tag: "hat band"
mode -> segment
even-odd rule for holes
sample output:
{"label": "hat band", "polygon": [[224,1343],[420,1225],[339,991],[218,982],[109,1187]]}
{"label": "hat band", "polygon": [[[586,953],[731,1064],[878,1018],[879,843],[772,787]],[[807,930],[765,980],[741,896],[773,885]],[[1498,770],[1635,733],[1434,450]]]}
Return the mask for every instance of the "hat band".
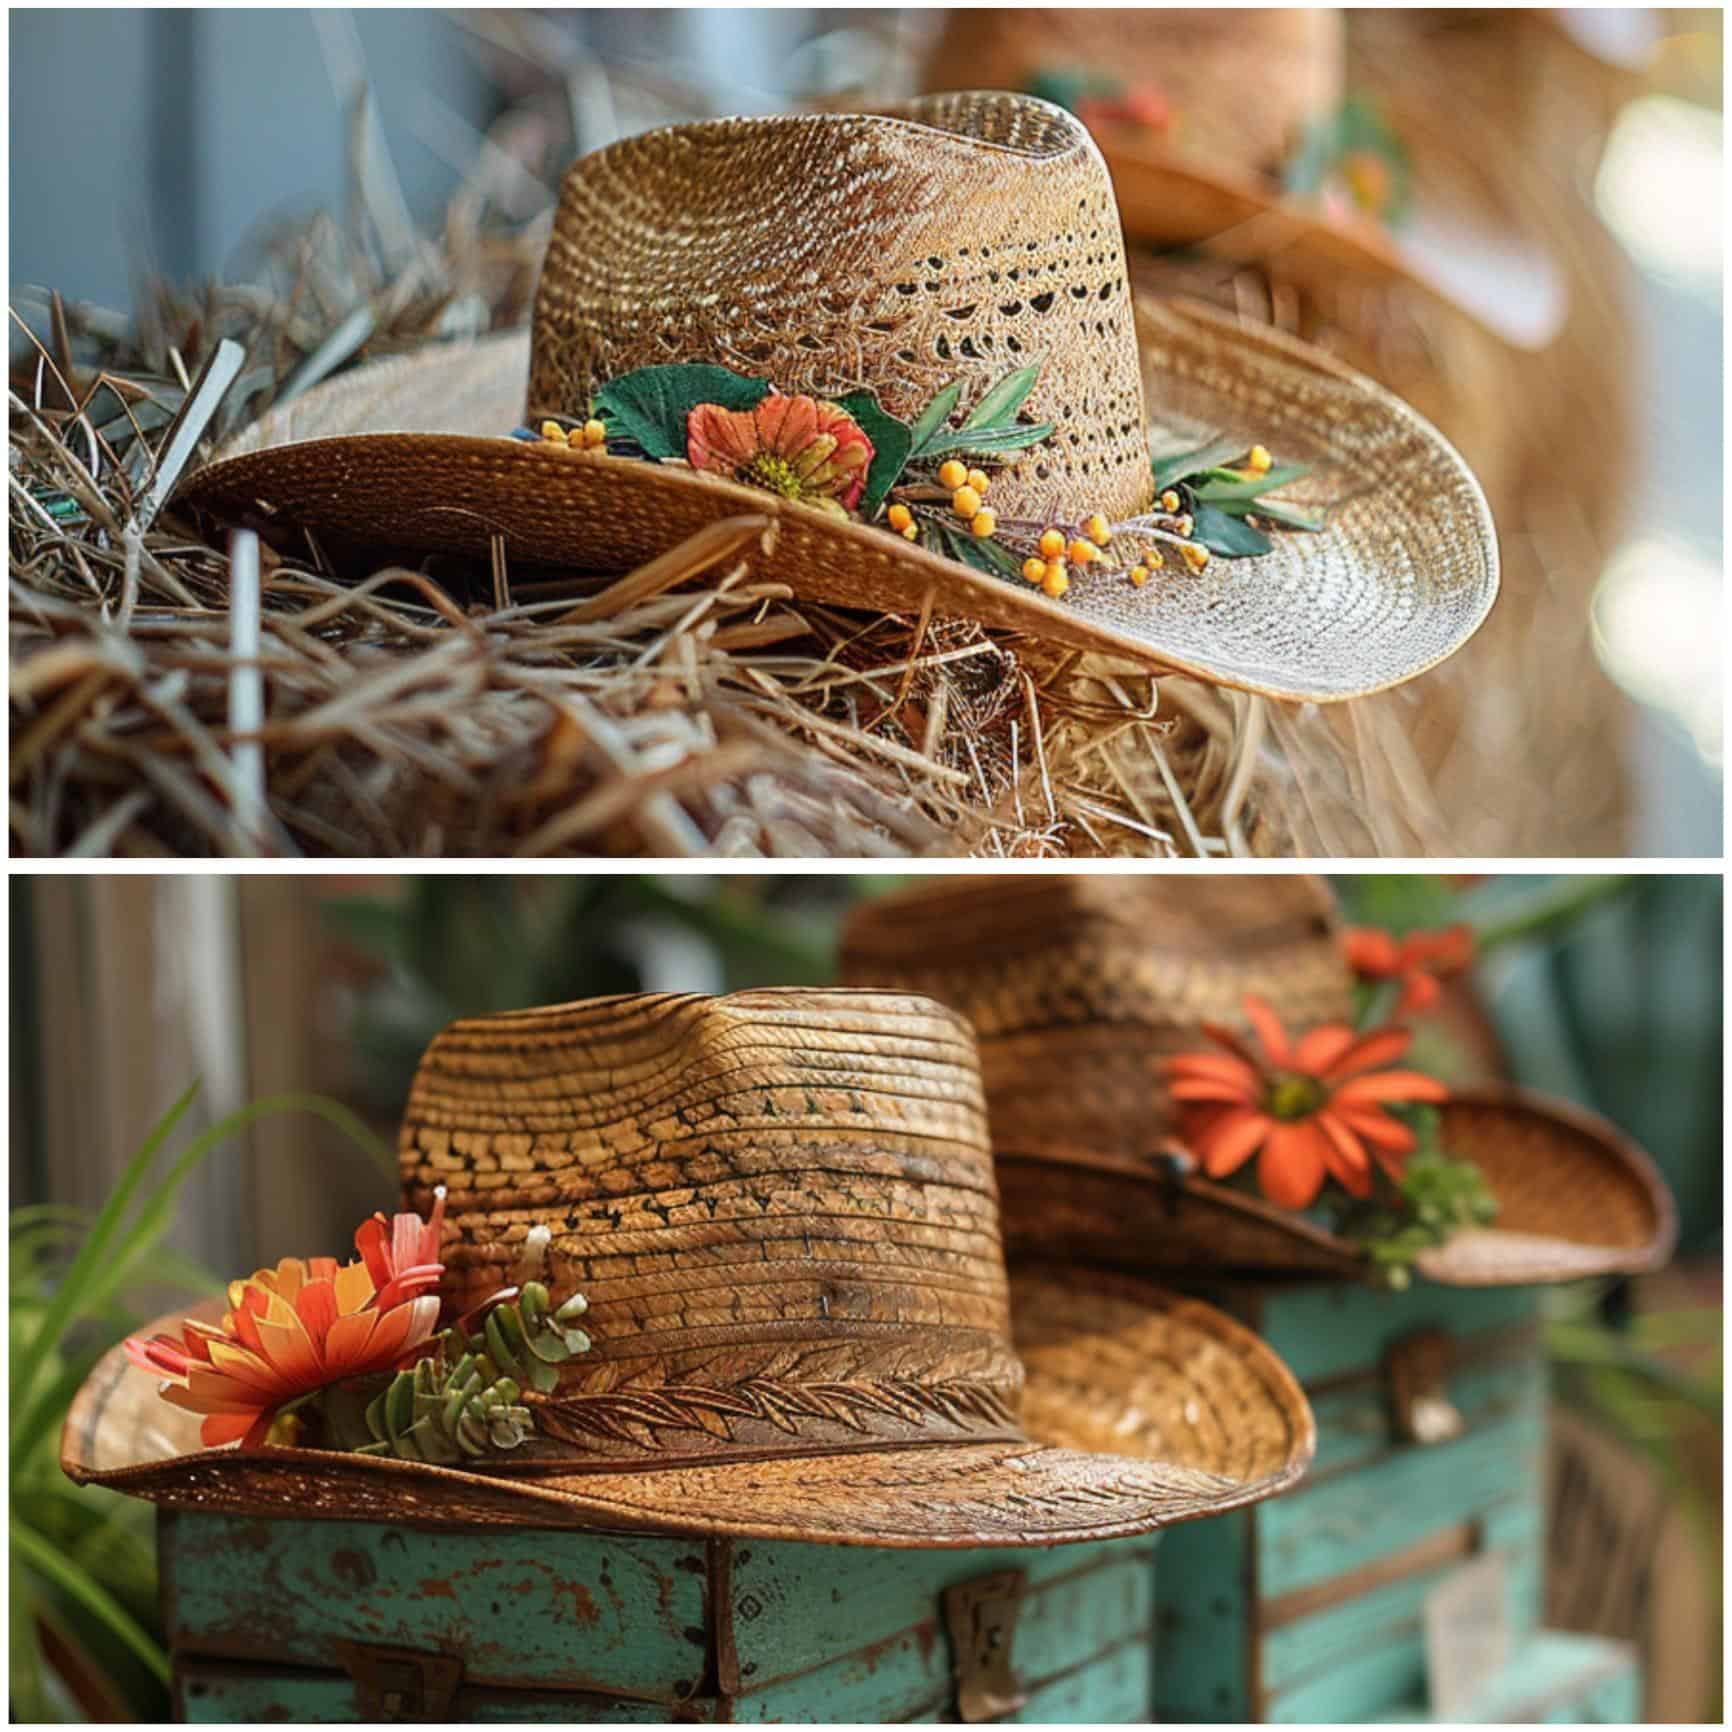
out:
{"label": "hat band", "polygon": [[920,1443],[1022,1442],[1026,1437],[1002,1390],[974,1379],[924,1384],[898,1378],[802,1383],[752,1377],[732,1386],[672,1385],[533,1400],[533,1412],[542,1438],[563,1445],[555,1462],[546,1454],[522,1462],[528,1468],[580,1471],[585,1467],[662,1466],[671,1455],[706,1462],[815,1454]]}

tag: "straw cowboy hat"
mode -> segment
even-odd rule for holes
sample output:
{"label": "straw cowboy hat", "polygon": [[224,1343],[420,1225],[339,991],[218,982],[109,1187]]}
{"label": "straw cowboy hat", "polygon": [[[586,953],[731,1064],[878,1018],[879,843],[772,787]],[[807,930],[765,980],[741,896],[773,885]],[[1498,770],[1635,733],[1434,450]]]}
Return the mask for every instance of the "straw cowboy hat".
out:
{"label": "straw cowboy hat", "polygon": [[[1369,1275],[1364,1247],[1300,1211],[1236,1189],[1168,1159],[1181,1121],[1161,1061],[1206,1046],[1205,1023],[1246,1030],[1245,994],[1257,993],[1292,1033],[1350,1019],[1354,985],[1328,888],[1316,878],[1213,876],[943,879],[860,906],[845,931],[842,969],[848,980],[924,992],[966,1014],[978,1035],[1010,1249],[1102,1259],[1127,1267],[1302,1272]],[[1541,1282],[1648,1269],[1663,1263],[1676,1236],[1673,1203],[1649,1159],[1605,1122],[1574,1107],[1508,1088],[1459,1093],[1438,1108],[1438,1143],[1450,1156],[1476,1164],[1499,1208],[1492,1225],[1464,1227],[1414,1260],[1419,1273],[1437,1282],[1468,1286]],[[1375,1136],[1379,1119],[1354,1106],[1349,1124]],[[1266,1107],[1282,1083],[1285,1061],[1267,1079]]]}
{"label": "straw cowboy hat", "polygon": [[[805,598],[914,616],[926,608],[1278,697],[1331,702],[1401,683],[1453,653],[1482,623],[1497,593],[1496,538],[1477,483],[1446,442],[1395,397],[1302,345],[1179,305],[1133,310],[1111,184],[1088,132],[1066,111],[1024,96],[978,93],[922,99],[890,114],[792,115],[683,125],[624,140],[579,161],[566,175],[529,332],[361,368],[268,415],[182,486],[180,502],[197,514],[369,549],[397,548],[618,573],[723,518],[769,519],[762,543],[743,556]],[[1249,461],[1217,486],[1259,488],[1257,461],[1304,467],[1258,520],[1281,519],[1253,557],[1213,557],[1182,492],[1158,486],[1150,463],[1205,447]],[[1316,534],[1291,524],[1323,510]]]}
{"label": "straw cowboy hat", "polygon": [[1287,274],[1405,280],[1443,298],[1518,347],[1544,347],[1562,324],[1568,299],[1563,277],[1529,228],[1519,191],[1504,191],[1494,166],[1476,165],[1458,137],[1411,155],[1347,89],[1344,18],[1338,9],[1064,9],[950,12],[922,74],[927,89],[947,88],[960,75],[985,84],[1066,94],[1089,120],[1105,157],[1128,239],[1160,247],[1198,247],[1223,257],[1252,262],[1278,255]]}
{"label": "straw cowboy hat", "polygon": [[[528,1396],[534,1436],[471,1469],[321,1448],[199,1448],[196,1416],[165,1403],[118,1349],[101,1363],[72,1407],[62,1450],[67,1474],[177,1506],[430,1523],[508,1523],[918,1547],[1041,1546],[1138,1533],[1277,1493],[1301,1474],[1313,1447],[1312,1416],[1291,1374],[1261,1342],[1215,1309],[1134,1280],[1030,1266],[1007,1285],[974,1039],[959,1016],[921,999],[884,993],[787,989],[710,998],[675,994],[621,997],[455,1023],[433,1042],[414,1081],[400,1143],[406,1200],[425,1209],[442,1185],[442,1295],[448,1315],[499,1289],[540,1239],[553,1305],[584,1294],[589,1341],[545,1394]],[[407,1261],[424,1264],[413,1216]]]}

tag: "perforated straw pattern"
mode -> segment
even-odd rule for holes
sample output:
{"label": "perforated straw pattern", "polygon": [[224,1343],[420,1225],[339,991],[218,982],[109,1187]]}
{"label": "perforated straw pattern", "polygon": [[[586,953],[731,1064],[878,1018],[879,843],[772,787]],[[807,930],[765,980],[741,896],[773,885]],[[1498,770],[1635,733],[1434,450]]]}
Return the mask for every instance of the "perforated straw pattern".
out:
{"label": "perforated straw pattern", "polygon": [[797,115],[682,125],[623,140],[581,160],[567,173],[535,305],[528,416],[583,413],[597,388],[633,369],[658,363],[719,362],[785,389],[830,396],[870,387],[891,414],[910,421],[948,384],[962,379],[964,412],[1003,374],[1040,359],[1042,376],[1023,408],[1030,421],[1057,423],[1058,436],[1009,465],[993,488],[1000,516],[1076,520],[1095,510],[1123,518],[1147,506],[1152,490],[1123,249],[1110,180],[1088,132],[1063,109],[1001,92],[929,97],[881,115]]}

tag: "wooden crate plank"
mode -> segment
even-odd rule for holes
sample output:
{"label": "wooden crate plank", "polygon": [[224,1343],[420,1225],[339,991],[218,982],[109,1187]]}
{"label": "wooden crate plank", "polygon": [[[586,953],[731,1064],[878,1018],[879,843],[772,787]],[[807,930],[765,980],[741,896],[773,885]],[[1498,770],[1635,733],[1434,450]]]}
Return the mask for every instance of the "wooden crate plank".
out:
{"label": "wooden crate plank", "polygon": [[[1423,1606],[1426,1595],[1459,1566],[1449,1566],[1375,1592],[1267,1635],[1262,1646],[1265,1719],[1274,1723],[1362,1717],[1376,1707],[1411,1695],[1423,1686],[1426,1665],[1423,1630]],[[1508,1554],[1511,1599],[1533,1597],[1542,1567],[1537,1538],[1526,1550]]]}
{"label": "wooden crate plank", "polygon": [[802,1673],[842,1655],[894,1639],[927,1615],[937,1617],[942,1590],[1002,1570],[1023,1569],[1031,1588],[1089,1564],[1117,1557],[1147,1557],[1151,1543],[1143,1538],[1094,1545],[967,1552],[848,1547],[745,1541],[735,1545],[730,1576],[734,1642],[743,1686],[758,1689],[781,1677]]}
{"label": "wooden crate plank", "polygon": [[675,1704],[700,1688],[706,1664],[706,1563],[703,1543],[523,1530],[465,1533],[365,1523],[254,1520],[181,1511],[164,1519],[160,1532],[171,1645],[199,1654],[340,1670],[337,1642],[352,1641],[459,1656],[470,1684],[593,1690]]}
{"label": "wooden crate plank", "polygon": [[[219,1664],[186,1666],[177,1678],[181,1718],[185,1723],[247,1725],[278,1723],[357,1724],[363,1719],[355,1684],[348,1676],[311,1671]],[[670,1711],[665,1705],[567,1693],[459,1690],[451,1706],[451,1723],[533,1724],[538,1723],[666,1723]],[[681,1711],[682,1719],[714,1719],[714,1705],[701,1701]]]}
{"label": "wooden crate plank", "polygon": [[[1381,1380],[1370,1380],[1311,1397],[1319,1444],[1307,1477],[1309,1481],[1337,1471],[1348,1471],[1370,1465],[1393,1446],[1388,1395]],[[1449,1378],[1448,1396],[1471,1432],[1533,1410],[1537,1392],[1543,1393],[1546,1375],[1537,1357],[1524,1357],[1508,1362],[1467,1367]]]}
{"label": "wooden crate plank", "polygon": [[1090,1724],[1145,1723],[1151,1719],[1152,1675],[1146,1643],[1129,1642],[1032,1692],[1023,1707],[1003,1723],[1044,1724]]}
{"label": "wooden crate plank", "polygon": [[1252,1512],[1245,1511],[1177,1525],[1163,1533],[1154,1566],[1156,1611],[1155,1660],[1157,1719],[1163,1722],[1240,1721],[1249,1718],[1256,1587]]}
{"label": "wooden crate plank", "polygon": [[1493,1505],[1538,1492],[1544,1439],[1543,1410],[1536,1390],[1532,1413],[1444,1444],[1400,1449],[1372,1467],[1303,1484],[1295,1491],[1261,1505],[1255,1515],[1260,1593],[1269,1599],[1345,1574],[1380,1556],[1411,1546],[1429,1533],[1475,1515]]}
{"label": "wooden crate plank", "polygon": [[1405,1292],[1377,1292],[1347,1281],[1262,1287],[1248,1283],[1210,1287],[1205,1295],[1252,1324],[1303,1384],[1310,1385],[1377,1366],[1389,1342],[1424,1328],[1441,1328],[1461,1337],[1529,1322],[1538,1316],[1538,1293],[1532,1288],[1457,1289],[1418,1282]]}
{"label": "wooden crate plank", "polygon": [[[870,1723],[922,1718],[954,1707],[953,1650],[938,1600],[900,1589],[893,1595],[905,1618],[911,1609],[927,1608],[929,1615],[886,1638],[854,1646],[823,1666],[761,1686],[742,1669],[742,1695],[733,1702],[734,1719],[751,1722],[828,1720]],[[1018,1614],[1012,1652],[1014,1672],[1024,1688],[1035,1692],[1120,1644],[1138,1643],[1147,1669],[1154,1579],[1147,1545],[1128,1550],[1117,1546],[1059,1548],[1057,1558],[1071,1557],[1072,1571],[1031,1586]],[[1078,1552],[1092,1559],[1077,1567]],[[850,1578],[848,1596],[858,1591]]]}
{"label": "wooden crate plank", "polygon": [[[1545,1630],[1528,1639],[1475,1703],[1468,1723],[1633,1723],[1640,1720],[1641,1668],[1631,1645],[1596,1636]],[[1411,1699],[1378,1716],[1385,1723],[1428,1722],[1433,1716],[1419,1699]]]}

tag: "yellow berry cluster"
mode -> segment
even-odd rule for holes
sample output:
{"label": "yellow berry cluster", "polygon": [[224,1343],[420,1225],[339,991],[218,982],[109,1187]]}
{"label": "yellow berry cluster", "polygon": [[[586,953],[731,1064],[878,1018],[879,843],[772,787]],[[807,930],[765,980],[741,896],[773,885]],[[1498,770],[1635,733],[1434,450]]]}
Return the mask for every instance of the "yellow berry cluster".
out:
{"label": "yellow berry cluster", "polygon": [[1112,539],[1111,527],[1105,517],[1097,511],[1084,522],[1081,535],[1071,536],[1058,527],[1050,527],[1041,535],[1038,545],[1039,552],[1025,560],[1021,571],[1026,581],[1040,586],[1051,599],[1060,599],[1070,587],[1069,566],[1085,567],[1102,559],[1104,549]]}
{"label": "yellow berry cluster", "polygon": [[543,440],[571,449],[592,450],[605,447],[607,437],[604,423],[599,419],[591,418],[580,427],[568,430],[552,419],[542,421],[539,434]]}
{"label": "yellow berry cluster", "polygon": [[989,478],[983,470],[969,468],[954,458],[941,465],[938,474],[939,483],[952,493],[952,508],[956,515],[967,520],[973,535],[984,539],[991,537],[997,530],[996,514],[982,503],[989,486]]}

